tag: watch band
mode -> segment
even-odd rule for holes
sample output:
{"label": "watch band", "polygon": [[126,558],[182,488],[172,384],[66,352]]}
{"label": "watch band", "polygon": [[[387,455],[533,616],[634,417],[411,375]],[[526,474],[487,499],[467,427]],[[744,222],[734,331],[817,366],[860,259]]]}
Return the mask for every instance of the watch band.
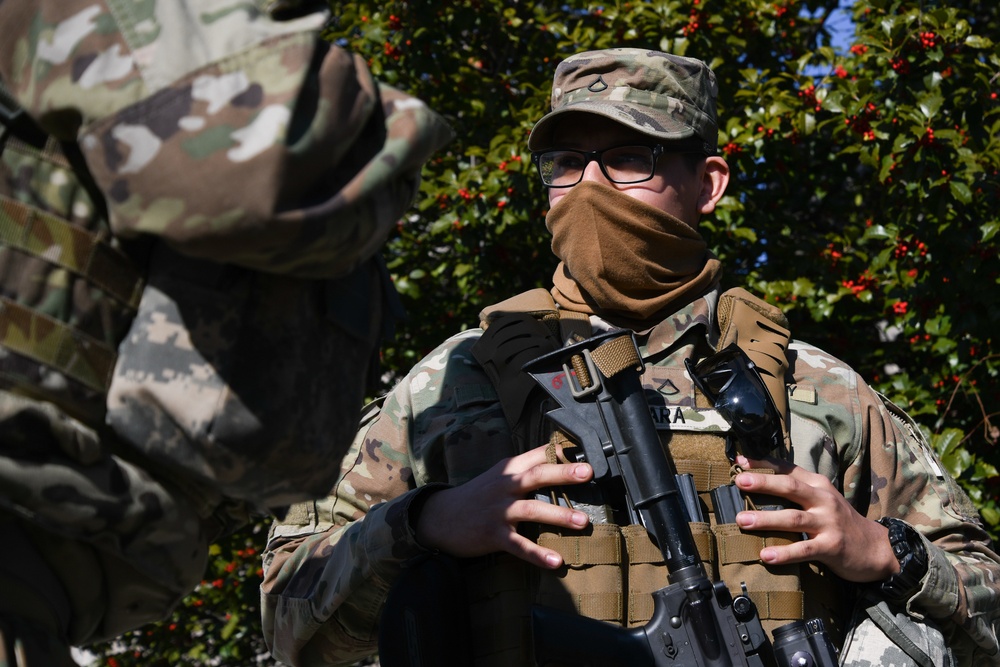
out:
{"label": "watch band", "polygon": [[900,571],[879,583],[883,597],[891,602],[904,603],[919,590],[921,581],[928,570],[928,557],[924,543],[917,531],[904,521],[893,517],[883,517],[877,522],[888,528],[888,535],[891,546],[900,566]]}

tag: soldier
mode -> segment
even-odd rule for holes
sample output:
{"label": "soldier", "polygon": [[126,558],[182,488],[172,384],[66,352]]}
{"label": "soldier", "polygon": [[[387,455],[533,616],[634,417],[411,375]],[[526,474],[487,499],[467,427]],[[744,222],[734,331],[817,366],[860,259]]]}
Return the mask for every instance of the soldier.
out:
{"label": "soldier", "polygon": [[[700,495],[732,479],[740,490],[780,497],[786,509],[741,511],[732,525],[713,517],[703,526],[709,569],[736,591],[744,580],[769,626],[814,615],[824,619],[846,664],[972,664],[976,659],[996,662],[1000,564],[970,500],[944,470],[912,421],[842,362],[813,346],[789,339],[786,321],[770,306],[741,291],[719,293],[721,266],[698,231],[699,218],[712,212],[728,185],[729,167],[717,152],[716,81],[702,61],[635,49],[612,49],[570,56],[555,69],[550,112],[534,126],[528,142],[551,205],[545,221],[559,262],[551,289],[524,294],[483,311],[483,328],[457,334],[429,354],[364,419],[337,485],[326,500],[295,506],[284,523],[274,526],[265,555],[264,630],[274,656],[291,665],[345,665],[376,650],[379,623],[386,595],[424,560],[457,556],[457,611],[428,597],[424,602],[442,634],[441,644],[461,643],[468,652],[449,662],[480,665],[534,665],[525,629],[529,605],[539,602],[622,625],[643,625],[650,617],[649,591],[667,584],[640,533],[619,521],[615,498],[593,497],[593,467],[565,454],[566,444],[550,426],[539,429],[523,372],[489,352],[503,313],[529,313],[545,322],[558,322],[551,335],[557,347],[576,334],[619,328],[634,331],[645,365],[644,384],[660,437],[679,471],[693,474]],[[741,338],[771,340],[769,391],[785,418],[791,458],[739,459],[731,477],[725,442],[684,367]],[[735,540],[756,546],[736,557]],[[746,336],[747,319],[760,331]]]}
{"label": "soldier", "polygon": [[363,60],[322,40],[323,3],[292,0],[113,2],[102,0],[6,0],[0,3],[0,420],[0,524],[4,538],[0,567],[0,664],[35,667],[73,664],[68,647],[100,640],[164,617],[202,578],[210,542],[259,513],[327,493],[352,438],[380,338],[394,322],[394,293],[376,253],[416,195],[421,164],[452,135],[445,122],[421,102],[374,81]]}

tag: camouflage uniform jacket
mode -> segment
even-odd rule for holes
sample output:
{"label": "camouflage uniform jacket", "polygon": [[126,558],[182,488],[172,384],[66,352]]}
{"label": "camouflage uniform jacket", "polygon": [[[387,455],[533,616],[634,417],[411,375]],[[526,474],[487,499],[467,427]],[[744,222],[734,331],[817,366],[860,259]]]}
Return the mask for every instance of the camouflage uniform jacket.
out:
{"label": "camouflage uniform jacket", "polygon": [[[52,623],[63,640],[78,644],[105,638],[164,616],[202,578],[210,542],[221,528],[246,519],[248,508],[271,508],[324,494],[339,472],[339,460],[355,433],[368,363],[377,344],[381,302],[374,257],[418,192],[420,166],[451,134],[445,122],[418,100],[375,81],[363,59],[327,42],[321,33],[328,16],[320,0],[3,0],[0,4],[0,103],[23,110],[44,132],[42,148],[0,125],[0,526],[9,546],[24,526],[23,548],[0,555],[0,612]],[[303,433],[255,433],[254,446],[205,460],[184,449],[185,439],[212,446],[228,436],[218,428],[221,416],[238,438],[290,403],[296,419],[322,415],[337,426]],[[93,267],[109,257],[134,280],[128,290],[113,289],[122,279]],[[25,594],[6,596],[16,580],[32,582],[42,601],[32,613]],[[283,463],[288,465],[267,488],[254,477]],[[162,406],[177,408],[172,418],[146,408],[158,391]],[[114,370],[124,381],[115,404],[107,405]],[[120,354],[121,342],[139,343],[148,356]],[[304,371],[287,383],[276,381],[291,365]],[[253,393],[231,390],[237,380],[253,387]],[[309,321],[310,338],[290,324]],[[104,355],[75,354],[99,347]]]}
{"label": "camouflage uniform jacket", "polygon": [[[460,485],[511,454],[510,432],[490,381],[469,352],[482,330],[470,330],[452,337],[418,363],[387,397],[379,412],[366,419],[344,464],[342,479],[327,499],[298,507],[288,522],[275,526],[265,554],[264,631],[274,656],[292,665],[344,665],[375,650],[379,609],[403,562],[421,552],[408,519],[408,507],[428,484]],[[977,655],[996,655],[995,621],[1000,593],[1000,565],[966,496],[948,476],[906,415],[866,386],[853,370],[817,348],[793,341],[790,355],[794,384],[789,386],[795,464],[827,476],[861,514],[873,518],[895,515],[918,527],[928,543],[931,564],[920,591],[907,603],[910,616],[935,620],[965,663]],[[711,349],[716,293],[696,301],[637,338],[647,364],[644,386],[663,394],[668,415],[693,404],[693,389],[682,359]]]}

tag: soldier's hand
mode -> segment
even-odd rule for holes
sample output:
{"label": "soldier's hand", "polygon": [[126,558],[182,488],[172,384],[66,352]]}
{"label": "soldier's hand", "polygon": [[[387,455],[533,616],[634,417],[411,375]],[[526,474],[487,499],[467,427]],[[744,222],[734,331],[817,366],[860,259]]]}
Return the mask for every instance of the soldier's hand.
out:
{"label": "soldier's hand", "polygon": [[548,463],[544,446],[499,462],[487,471],[462,485],[436,492],[427,499],[417,518],[416,539],[425,547],[459,557],[474,557],[503,550],[543,568],[558,568],[563,562],[558,552],[542,547],[517,532],[517,525],[524,520],[570,529],[580,529],[587,525],[589,517],[583,512],[527,497],[543,487],[582,483],[591,480],[593,469],[586,463]]}
{"label": "soldier's hand", "polygon": [[778,496],[791,501],[801,508],[766,511],[745,511],[737,514],[737,525],[746,530],[803,533],[809,538],[784,546],[766,546],[760,553],[761,560],[769,565],[813,561],[822,563],[844,580],[861,583],[884,579],[898,571],[899,567],[888,540],[887,528],[859,514],[825,476],[805,470],[788,462],[772,459],[749,461],[740,455],[736,462],[744,467],[769,468],[775,471],[775,475],[740,473],[734,481],[742,491]]}

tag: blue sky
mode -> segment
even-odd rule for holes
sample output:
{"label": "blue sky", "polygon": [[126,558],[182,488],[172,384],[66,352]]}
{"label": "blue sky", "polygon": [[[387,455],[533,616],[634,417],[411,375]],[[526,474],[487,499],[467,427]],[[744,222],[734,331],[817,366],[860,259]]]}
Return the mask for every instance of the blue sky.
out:
{"label": "blue sky", "polygon": [[833,41],[833,46],[840,52],[846,51],[852,43],[853,33],[853,29],[851,9],[853,2],[846,0],[841,0],[839,8],[833,13],[828,21],[827,26],[832,35]]}

